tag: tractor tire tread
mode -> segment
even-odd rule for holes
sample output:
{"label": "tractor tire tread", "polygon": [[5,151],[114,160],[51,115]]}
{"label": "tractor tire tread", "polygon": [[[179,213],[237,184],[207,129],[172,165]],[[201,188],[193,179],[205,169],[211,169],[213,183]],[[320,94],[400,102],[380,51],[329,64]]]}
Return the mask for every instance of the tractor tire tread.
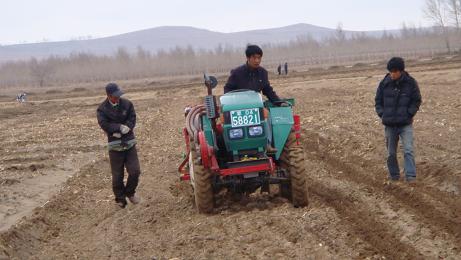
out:
{"label": "tractor tire tread", "polygon": [[199,213],[203,213],[207,214],[212,212],[214,207],[214,196],[212,184],[212,175],[209,170],[204,168],[202,164],[200,159],[196,156],[196,152],[194,151],[192,152],[194,167],[195,186],[194,191],[195,203]]}
{"label": "tractor tire tread", "polygon": [[281,185],[282,196],[290,199],[295,207],[304,207],[308,205],[307,183],[307,177],[306,173],[304,152],[303,147],[297,142],[294,131],[289,136],[286,143],[280,158],[281,166],[287,168],[289,173],[290,184]]}

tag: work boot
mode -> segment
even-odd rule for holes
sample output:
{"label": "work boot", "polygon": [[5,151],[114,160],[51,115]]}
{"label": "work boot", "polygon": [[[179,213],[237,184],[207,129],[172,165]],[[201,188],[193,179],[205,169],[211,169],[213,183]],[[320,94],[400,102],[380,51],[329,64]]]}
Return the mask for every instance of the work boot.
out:
{"label": "work boot", "polygon": [[133,204],[139,204],[140,202],[140,198],[138,196],[134,195],[128,197],[129,201]]}
{"label": "work boot", "polygon": [[120,201],[116,201],[116,205],[123,209],[124,208],[126,207],[127,203],[127,201],[125,200],[118,200]]}
{"label": "work boot", "polygon": [[388,176],[386,180],[384,181],[384,185],[388,186],[391,185],[399,185],[400,183],[400,176]]}
{"label": "work boot", "polygon": [[400,176],[390,176],[389,179],[390,182],[396,182],[400,181]]}
{"label": "work boot", "polygon": [[415,187],[417,185],[416,178],[406,178],[406,180],[405,180],[407,184],[411,187]]}

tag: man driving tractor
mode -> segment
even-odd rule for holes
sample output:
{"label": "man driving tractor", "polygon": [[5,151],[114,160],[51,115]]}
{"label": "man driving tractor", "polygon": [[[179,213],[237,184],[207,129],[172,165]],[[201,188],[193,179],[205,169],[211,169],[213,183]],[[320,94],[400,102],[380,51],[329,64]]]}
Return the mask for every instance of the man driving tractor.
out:
{"label": "man driving tractor", "polygon": [[232,70],[227,82],[224,87],[224,92],[225,94],[231,91],[239,89],[245,89],[252,90],[257,92],[261,92],[273,103],[279,104],[285,106],[286,104],[280,102],[280,99],[276,93],[271,86],[268,78],[268,74],[267,70],[260,66],[262,60],[263,52],[259,46],[255,45],[248,45],[245,52],[247,60],[246,63]]}
{"label": "man driving tractor", "polygon": [[[278,185],[276,191],[283,197],[289,199],[295,207],[304,207],[308,205],[307,191],[306,187],[307,179],[303,146],[300,136],[301,127],[300,116],[293,112],[294,98],[284,99],[279,98],[270,85],[267,71],[260,66],[262,55],[262,49],[254,44],[246,47],[247,63],[233,70],[224,88],[224,95],[220,96],[218,102],[212,91],[218,84],[216,77],[204,75],[207,93],[202,104],[186,108],[185,119],[186,125],[183,132],[187,155],[178,168],[181,180],[190,181],[194,191],[195,205],[200,213],[212,213],[215,206],[215,196],[223,189],[237,197],[258,191],[270,193],[271,186]],[[260,91],[270,100],[264,102]]]}

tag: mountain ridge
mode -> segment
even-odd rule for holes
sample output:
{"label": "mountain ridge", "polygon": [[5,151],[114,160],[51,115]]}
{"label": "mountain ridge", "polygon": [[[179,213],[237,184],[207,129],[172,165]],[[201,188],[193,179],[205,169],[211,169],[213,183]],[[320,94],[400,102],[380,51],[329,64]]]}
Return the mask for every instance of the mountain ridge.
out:
{"label": "mountain ridge", "polygon": [[[260,44],[282,44],[296,39],[308,35],[317,40],[321,40],[332,36],[336,33],[335,29],[328,28],[305,23],[299,23],[286,26],[266,29],[258,29],[246,31],[224,33],[201,28],[186,26],[162,26],[94,39],[49,42],[8,45],[0,46],[0,61],[17,60],[22,60],[34,57],[38,59],[46,58],[50,56],[68,56],[73,53],[90,53],[96,55],[112,55],[121,47],[125,48],[128,52],[135,52],[139,46],[143,49],[154,53],[161,50],[167,51],[177,47],[184,47],[192,46],[195,50],[203,49],[208,50],[213,49],[220,45],[223,46],[229,46],[235,48],[242,47],[249,43]],[[358,33],[365,33],[366,35],[378,37],[385,31],[345,31],[346,38]],[[398,33],[398,30],[391,30],[387,33]]]}

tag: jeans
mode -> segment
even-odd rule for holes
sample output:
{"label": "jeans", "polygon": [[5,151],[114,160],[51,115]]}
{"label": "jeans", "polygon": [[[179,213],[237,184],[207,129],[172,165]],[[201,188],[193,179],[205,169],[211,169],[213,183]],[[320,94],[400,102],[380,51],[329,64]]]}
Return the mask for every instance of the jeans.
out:
{"label": "jeans", "polygon": [[[133,196],[138,185],[140,172],[140,167],[138,158],[137,154],[136,145],[128,150],[124,151],[109,151],[109,155],[110,163],[112,174],[112,186],[115,197],[115,202],[126,202],[126,197]],[[124,170],[125,166],[128,173],[126,185],[124,185]]]}
{"label": "jeans", "polygon": [[412,124],[408,124],[410,125],[394,127],[389,126],[385,126],[385,134],[387,150],[388,153],[387,158],[387,165],[389,173],[391,179],[396,180],[400,179],[400,172],[397,157],[397,150],[399,139],[401,137],[404,154],[404,171],[406,180],[412,180],[416,178],[416,170],[414,157],[413,144],[413,129]]}

